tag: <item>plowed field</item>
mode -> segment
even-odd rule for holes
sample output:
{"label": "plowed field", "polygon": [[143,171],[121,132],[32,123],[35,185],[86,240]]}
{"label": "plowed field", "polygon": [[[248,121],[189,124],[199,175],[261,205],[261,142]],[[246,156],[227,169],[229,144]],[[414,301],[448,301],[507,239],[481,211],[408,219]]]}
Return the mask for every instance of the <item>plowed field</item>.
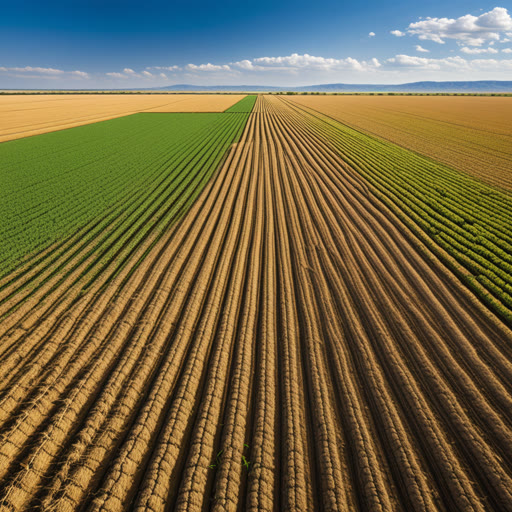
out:
{"label": "plowed field", "polygon": [[[259,96],[241,139],[182,219],[137,241],[120,261],[115,253],[108,260],[109,269],[84,288],[80,266],[91,250],[102,250],[95,239],[70,238],[56,253],[50,248],[21,264],[15,273],[0,280],[3,318],[0,324],[0,510],[48,511],[281,510],[395,511],[512,510],[512,333],[433,254],[380,197],[378,188],[344,152],[332,124],[280,98]],[[14,293],[31,279],[28,295]]]}
{"label": "plowed field", "polygon": [[512,97],[398,96],[343,96],[295,96],[294,101],[301,105],[307,106],[355,128],[385,139],[449,165],[454,168],[473,175],[491,184],[512,190]]}
{"label": "plowed field", "polygon": [[73,127],[128,115],[139,112],[223,112],[246,96],[231,94],[227,95],[177,94],[172,95],[138,94],[98,94],[74,95],[70,94],[56,95],[22,95],[0,96],[0,142]]}

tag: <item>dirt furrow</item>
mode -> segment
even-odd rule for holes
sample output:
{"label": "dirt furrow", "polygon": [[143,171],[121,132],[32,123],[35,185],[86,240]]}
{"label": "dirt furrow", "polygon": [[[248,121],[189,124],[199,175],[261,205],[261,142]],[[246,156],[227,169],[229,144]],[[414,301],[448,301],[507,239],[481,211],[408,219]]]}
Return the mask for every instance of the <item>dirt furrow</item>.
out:
{"label": "dirt furrow", "polygon": [[[218,264],[229,265],[229,258],[219,263],[219,247],[223,247],[223,241],[228,236],[229,224],[227,220],[235,216],[234,202],[237,196],[241,181],[247,177],[231,172],[235,180],[225,192],[227,196],[225,200],[216,202],[215,207],[219,214],[219,219],[210,223],[205,221],[212,220],[203,210],[193,210],[197,217],[191,216],[188,221],[207,227],[213,231],[209,249],[201,265],[199,274],[195,280],[194,288],[189,298],[186,313],[174,330],[171,348],[161,366],[145,403],[139,412],[126,440],[108,472],[95,500],[91,504],[91,510],[102,509],[114,509],[129,498],[133,483],[133,479],[138,472],[136,461],[140,463],[147,460],[154,448],[159,431],[169,426],[168,422],[164,422],[170,407],[168,403],[175,395],[177,399],[193,398],[183,383],[186,375],[198,385],[202,379],[197,375],[190,374],[194,359],[199,363],[198,351],[202,347],[207,350],[209,344],[207,334],[214,330],[216,318],[211,308],[222,296],[221,290],[228,276],[225,270],[222,274],[217,268]],[[249,144],[241,144],[234,162],[247,159]],[[156,481],[150,468],[143,484],[147,486]],[[187,361],[182,361],[184,348],[191,344]],[[212,275],[223,277],[222,282],[212,281]],[[149,494],[159,503],[158,494]],[[231,236],[231,247],[237,241]],[[144,496],[144,486],[140,491],[142,500]],[[158,462],[153,472],[158,473]],[[179,451],[179,442],[173,449]],[[164,434],[162,441],[168,441]],[[229,161],[225,168],[229,170]]]}
{"label": "dirt furrow", "polygon": [[[499,489],[501,489],[501,493],[506,487],[506,484],[503,483],[505,482],[501,482],[497,484]],[[379,276],[385,275],[385,271],[382,269],[380,269],[379,274]],[[373,285],[368,285],[364,287],[362,288],[364,289],[371,289]],[[387,288],[384,293],[389,294],[389,288]],[[349,225],[352,226],[357,224],[353,222]],[[468,421],[470,422],[466,422],[466,424],[470,424],[472,422]],[[359,267],[361,264],[359,261],[358,263]],[[397,335],[395,332],[395,340]],[[370,301],[366,301],[367,304]],[[492,475],[492,472],[489,473]],[[489,466],[490,470],[491,466]],[[365,240],[365,238],[362,239]],[[354,289],[356,289],[355,286]],[[375,262],[374,265],[375,267]],[[398,325],[399,321],[397,324]]]}

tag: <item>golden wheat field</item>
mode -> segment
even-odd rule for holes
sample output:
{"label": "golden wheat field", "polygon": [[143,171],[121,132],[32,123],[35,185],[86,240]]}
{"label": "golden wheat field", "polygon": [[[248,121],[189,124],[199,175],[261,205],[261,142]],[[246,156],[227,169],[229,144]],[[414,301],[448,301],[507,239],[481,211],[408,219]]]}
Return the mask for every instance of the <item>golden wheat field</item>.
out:
{"label": "golden wheat field", "polygon": [[294,96],[294,101],[301,105],[309,107],[357,129],[385,139],[449,165],[498,186],[512,190],[512,97],[447,96],[368,96],[341,95],[337,96]]}
{"label": "golden wheat field", "polygon": [[0,96],[0,142],[82,125],[140,112],[222,112],[243,98],[245,95],[159,94],[115,94],[111,95],[99,94],[76,95],[71,94],[53,95],[10,95]]}

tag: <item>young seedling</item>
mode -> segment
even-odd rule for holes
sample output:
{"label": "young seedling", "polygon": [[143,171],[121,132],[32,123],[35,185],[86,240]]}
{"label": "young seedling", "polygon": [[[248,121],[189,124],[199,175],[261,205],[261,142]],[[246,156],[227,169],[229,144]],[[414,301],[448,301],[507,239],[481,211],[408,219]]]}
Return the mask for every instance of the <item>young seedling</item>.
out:
{"label": "young seedling", "polygon": [[220,458],[224,450],[222,450],[218,452],[216,456],[215,463],[210,464],[208,467],[210,469],[215,469],[220,463]]}
{"label": "young seedling", "polygon": [[[248,472],[250,469],[251,461],[248,460],[245,456],[246,455],[242,455],[242,462],[243,466],[247,469]],[[249,449],[249,445],[248,445],[244,443],[244,448],[245,448]]]}

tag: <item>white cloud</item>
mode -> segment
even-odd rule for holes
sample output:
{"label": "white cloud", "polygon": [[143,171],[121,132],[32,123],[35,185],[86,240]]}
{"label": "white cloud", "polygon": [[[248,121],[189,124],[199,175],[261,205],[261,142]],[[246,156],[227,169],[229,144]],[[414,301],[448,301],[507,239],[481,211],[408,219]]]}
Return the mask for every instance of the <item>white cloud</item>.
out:
{"label": "white cloud", "polygon": [[77,71],[73,71],[69,73],[72,75],[77,76],[83,78],[89,78],[89,74],[86,72],[75,70]]}
{"label": "white cloud", "polygon": [[489,54],[495,54],[499,51],[491,47],[485,48],[475,48],[463,47],[459,50],[463,53],[469,54],[471,55],[488,53]]}
{"label": "white cloud", "polygon": [[460,56],[442,58],[438,59],[404,55],[398,55],[385,61],[385,68],[397,68],[429,71],[456,72],[460,74],[462,72],[500,72],[508,70],[512,70],[512,60],[480,59],[467,60]]}
{"label": "white cloud", "polygon": [[375,35],[375,32],[369,32],[368,36],[371,37],[375,37],[376,33]]}
{"label": "white cloud", "polygon": [[471,69],[480,70],[492,71],[501,70],[499,71],[508,70],[512,70],[512,60],[507,60],[485,59],[477,59],[470,61]]}
{"label": "white cloud", "polygon": [[[77,70],[71,71],[67,71],[59,69],[39,67],[26,66],[24,67],[0,67],[0,71],[5,72],[11,72],[18,73],[20,77],[38,78],[42,76],[51,77],[61,77],[86,78],[90,78],[89,73]],[[31,73],[29,75],[25,73]]]}
{"label": "white cloud", "polygon": [[28,72],[44,74],[56,75],[65,73],[64,71],[59,69],[49,68],[35,67],[27,66],[22,68],[18,67],[10,68],[10,70],[18,72]]}
{"label": "white cloud", "polygon": [[406,35],[405,33],[399,30],[394,30],[390,31],[391,34],[397,37],[402,37]]}
{"label": "white cloud", "polygon": [[433,18],[429,17],[420,21],[410,24],[407,31],[410,34],[418,36],[420,40],[429,40],[440,44],[444,44],[446,39],[453,39],[463,44],[471,46],[480,46],[487,42],[494,40],[499,40],[501,32],[507,31],[512,29],[512,19],[508,13],[507,9],[501,7],[497,7],[479,16],[468,15],[462,16],[456,19],[444,18]]}
{"label": "white cloud", "polygon": [[429,50],[424,48],[420,45],[416,45],[415,47],[416,51],[425,53],[429,53]]}
{"label": "white cloud", "polygon": [[181,68],[179,66],[175,65],[171,66],[154,66],[146,67],[147,70],[151,69],[169,71],[179,71]]}
{"label": "white cloud", "polygon": [[426,70],[439,70],[448,68],[455,69],[467,68],[468,62],[460,56],[440,59],[428,58],[415,56],[411,56],[400,54],[386,60],[386,64],[395,67],[399,67],[418,68]]}
{"label": "white cloud", "polygon": [[244,70],[254,70],[256,69],[252,62],[249,60],[246,59],[241,61],[233,63],[232,65],[233,65],[240,68]]}
{"label": "white cloud", "polygon": [[107,72],[106,75],[110,77],[115,78],[127,79],[128,77],[128,76],[122,73],[116,72]]}
{"label": "white cloud", "polygon": [[235,64],[244,69],[267,70],[279,70],[288,71],[311,70],[326,71],[344,69],[360,70],[359,71],[378,68],[380,64],[378,60],[373,58],[368,61],[359,61],[351,57],[343,59],[326,58],[307,54],[302,55],[294,53],[288,56],[270,57],[263,57],[257,58],[252,61],[241,61]]}
{"label": "white cloud", "polygon": [[506,54],[512,53],[512,48],[505,48],[501,50],[504,53],[508,53]]}
{"label": "white cloud", "polygon": [[109,72],[105,74],[112,78],[130,79],[139,78],[151,78],[154,76],[148,71],[143,71],[139,73],[134,70],[130,68],[124,68],[122,72]]}
{"label": "white cloud", "polygon": [[166,74],[162,72],[162,73],[159,74],[160,77],[166,79],[167,79],[167,78]]}
{"label": "white cloud", "polygon": [[185,67],[186,70],[191,71],[229,71],[232,69],[227,65],[216,65],[209,63],[205,64],[198,65],[192,64],[187,64]]}

